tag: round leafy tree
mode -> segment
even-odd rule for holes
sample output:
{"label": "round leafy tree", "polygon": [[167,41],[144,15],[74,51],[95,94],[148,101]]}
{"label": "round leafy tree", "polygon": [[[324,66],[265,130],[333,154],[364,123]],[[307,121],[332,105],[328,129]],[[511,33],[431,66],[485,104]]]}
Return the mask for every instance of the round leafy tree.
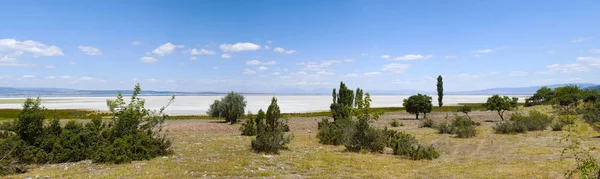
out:
{"label": "round leafy tree", "polygon": [[426,114],[431,112],[432,110],[432,97],[425,95],[421,94],[417,94],[417,95],[410,96],[409,98],[403,100],[403,105],[408,113],[417,115],[416,116],[416,120],[417,119],[419,118],[419,114],[422,113],[424,114],[424,117],[426,117]]}

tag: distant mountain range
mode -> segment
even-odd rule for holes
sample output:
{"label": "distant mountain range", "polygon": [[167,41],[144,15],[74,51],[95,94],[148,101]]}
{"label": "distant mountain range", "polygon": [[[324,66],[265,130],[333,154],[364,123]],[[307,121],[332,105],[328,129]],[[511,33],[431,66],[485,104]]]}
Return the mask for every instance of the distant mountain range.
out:
{"label": "distant mountain range", "polygon": [[[81,90],[58,88],[22,88],[0,87],[0,97],[17,97],[40,96],[83,96],[87,97],[106,96],[113,96],[120,92],[121,92],[125,95],[131,94],[133,90]],[[533,95],[541,86],[532,86],[528,87],[502,88],[493,88],[480,90],[452,92],[445,92],[446,95],[490,95],[494,94],[507,95]],[[243,93],[247,95],[273,95],[277,94],[294,95],[330,95],[332,89],[324,89],[305,90],[289,88],[290,89],[280,89],[272,92],[256,93]],[[228,92],[189,92],[167,91],[153,91],[142,91],[141,95],[148,96],[168,96],[172,95],[183,96],[202,96],[223,95]],[[409,95],[419,93],[435,95],[437,93],[431,91],[405,90],[368,90],[368,92],[374,95]],[[600,90],[600,85],[587,83],[572,83],[585,89],[593,89]],[[556,84],[552,85],[546,85],[547,87],[554,88],[566,85],[567,84]]]}

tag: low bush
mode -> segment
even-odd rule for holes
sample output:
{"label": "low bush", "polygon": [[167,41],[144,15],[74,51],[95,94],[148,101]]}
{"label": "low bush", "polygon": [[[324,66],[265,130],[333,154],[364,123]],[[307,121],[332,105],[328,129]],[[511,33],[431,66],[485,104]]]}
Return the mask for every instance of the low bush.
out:
{"label": "low bush", "polygon": [[538,131],[545,130],[552,122],[552,117],[537,111],[530,111],[528,117],[521,114],[515,113],[511,116],[511,121],[504,122],[496,124],[494,128],[495,132],[501,134],[507,134],[524,133],[528,131]]}
{"label": "low bush", "polygon": [[405,126],[404,125],[404,124],[395,119],[391,122],[390,121],[390,125],[393,127]]}
{"label": "low bush", "polygon": [[413,160],[420,160],[425,159],[430,160],[434,159],[439,158],[439,153],[433,146],[425,147],[419,144],[417,140],[412,135],[402,132],[398,132],[394,130],[387,130],[387,129],[383,131],[386,133],[386,142],[388,147],[392,148],[394,155],[398,155],[405,156]]}
{"label": "low bush", "polygon": [[353,123],[349,121],[345,123],[337,122],[331,122],[326,118],[325,118],[321,120],[323,121],[318,122],[318,128],[319,130],[317,134],[317,138],[319,139],[319,143],[329,145],[342,145],[344,144],[348,141],[347,132],[345,132],[350,130]]}
{"label": "low bush", "polygon": [[553,131],[562,131],[562,130],[565,125],[566,124],[559,122],[554,123],[552,126],[551,125]]}
{"label": "low bush", "polygon": [[433,128],[435,127],[435,123],[433,119],[425,118],[421,120],[421,122],[420,127],[423,128]]}
{"label": "low bush", "polygon": [[144,108],[144,100],[137,97],[141,90],[137,85],[131,98],[131,102],[127,105],[120,93],[115,100],[108,100],[107,104],[114,115],[111,121],[105,122],[101,121],[101,116],[92,116],[92,121],[86,124],[69,121],[63,128],[57,119],[50,120],[49,125],[44,126],[45,118],[44,114],[45,110],[41,105],[41,100],[27,99],[23,105],[23,109],[15,121],[2,124],[0,128],[0,162],[4,164],[0,168],[0,174],[6,174],[24,171],[20,166],[30,164],[73,162],[90,159],[96,163],[124,163],[136,160],[147,160],[159,156],[171,154],[171,141],[167,139],[162,129],[162,125],[168,116],[163,113],[164,107],[158,112],[149,110]]}
{"label": "low bush", "polygon": [[442,134],[446,133],[447,134],[457,134],[457,137],[462,138],[467,138],[474,137],[476,134],[476,130],[474,126],[477,126],[481,124],[476,122],[475,122],[470,119],[467,117],[460,116],[456,116],[456,117],[452,122],[451,124],[443,123],[439,124],[437,127],[439,133]]}
{"label": "low bush", "polygon": [[572,115],[568,114],[564,115],[560,115],[559,118],[559,122],[564,124],[566,125],[570,125],[575,124],[575,121],[576,117]]}

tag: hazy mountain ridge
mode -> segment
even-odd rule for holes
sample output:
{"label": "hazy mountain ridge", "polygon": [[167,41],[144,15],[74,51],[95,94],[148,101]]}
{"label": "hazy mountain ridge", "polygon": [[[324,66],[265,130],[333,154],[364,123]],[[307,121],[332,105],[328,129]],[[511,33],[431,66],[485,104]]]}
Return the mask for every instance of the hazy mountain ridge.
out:
{"label": "hazy mountain ridge", "polygon": [[[113,96],[120,92],[124,94],[124,95],[131,94],[132,90],[82,90],[58,88],[22,88],[0,87],[0,96],[5,97],[17,97],[40,96],[84,96],[88,97],[101,96]],[[470,91],[446,92],[443,94],[450,95],[490,95],[494,94],[507,95],[530,95],[543,86],[531,86],[527,87],[501,88],[494,88]],[[332,90],[323,88],[308,90],[288,88],[276,90],[270,92],[242,93],[248,95],[275,95],[279,94],[286,95],[330,95]],[[202,92],[189,92],[167,91],[160,91],[148,90],[146,91],[142,91],[141,95],[148,96],[168,96],[172,95],[185,96],[202,96],[223,95],[228,92],[216,92],[212,91]],[[436,95],[436,92],[432,91],[408,90],[365,90],[374,95],[409,95],[418,93]],[[600,91],[600,85],[588,83],[571,83],[571,84],[580,86],[582,88],[596,89]],[[552,85],[544,85],[551,88],[563,86],[568,84],[556,84]]]}

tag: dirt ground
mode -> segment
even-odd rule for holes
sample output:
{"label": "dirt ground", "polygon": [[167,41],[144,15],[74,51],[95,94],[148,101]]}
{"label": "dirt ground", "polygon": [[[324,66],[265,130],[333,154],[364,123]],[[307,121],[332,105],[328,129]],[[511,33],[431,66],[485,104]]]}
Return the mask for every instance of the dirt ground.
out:
{"label": "dirt ground", "polygon": [[[263,178],[267,177],[284,178],[563,178],[565,173],[577,165],[571,156],[560,155],[562,151],[569,143],[562,141],[570,132],[545,130],[513,135],[495,134],[492,128],[500,119],[496,112],[478,111],[469,114],[472,119],[481,123],[477,128],[477,136],[467,139],[459,139],[447,134],[438,134],[436,130],[429,128],[419,128],[420,121],[414,119],[414,115],[403,113],[385,113],[374,125],[381,127],[386,126],[390,129],[402,131],[412,134],[424,145],[432,145],[440,151],[440,158],[429,161],[413,161],[402,157],[390,155],[389,148],[382,154],[344,152],[344,146],[332,146],[319,144],[316,136],[318,123],[323,117],[289,118],[290,134],[294,137],[287,150],[282,151],[279,155],[269,155],[254,153],[250,148],[250,141],[254,138],[240,135],[239,125],[232,125],[212,120],[172,120],[167,122],[166,127],[168,134],[173,141],[174,155],[156,158],[148,161],[138,161],[127,164],[93,164],[88,161],[72,163],[31,166],[30,172],[22,175],[8,176],[8,178],[44,177],[55,178]],[[573,128],[581,138],[583,147],[600,147],[599,139],[595,137],[600,134],[579,120],[577,126]],[[455,113],[434,113],[427,116],[437,122],[453,120]],[[405,125],[393,128],[388,124],[395,119]],[[595,150],[592,154],[596,157],[600,156]]]}

